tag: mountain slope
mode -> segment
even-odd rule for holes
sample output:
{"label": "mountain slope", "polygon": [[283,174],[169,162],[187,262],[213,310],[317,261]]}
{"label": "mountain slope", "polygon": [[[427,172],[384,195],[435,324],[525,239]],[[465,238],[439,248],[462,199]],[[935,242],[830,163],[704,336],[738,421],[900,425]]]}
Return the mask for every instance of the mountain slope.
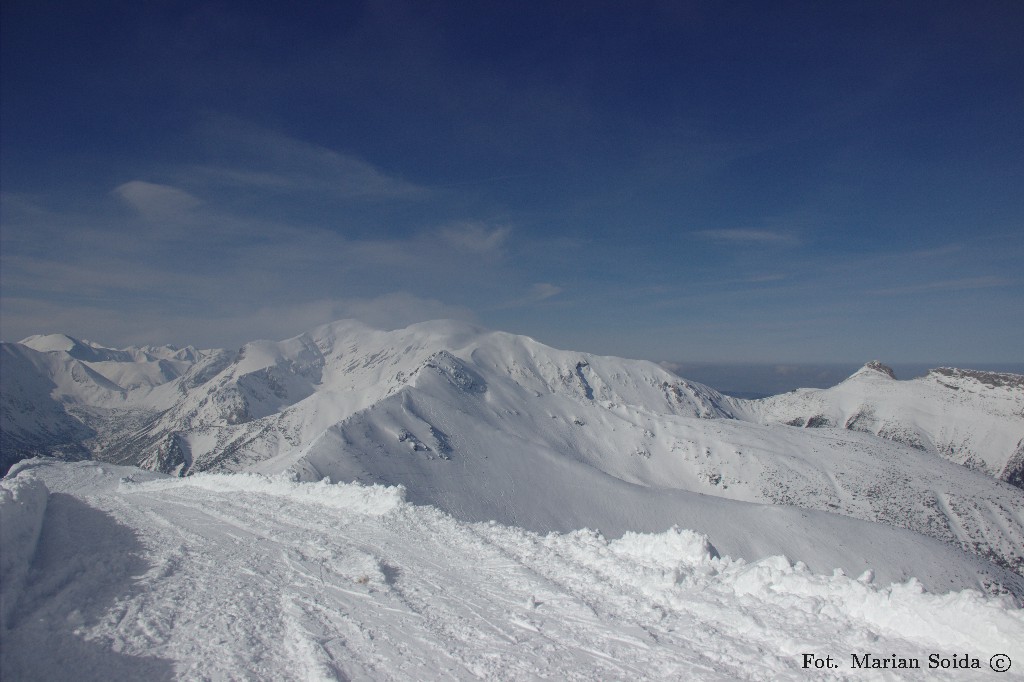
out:
{"label": "mountain slope", "polygon": [[[424,323],[391,332],[374,330],[349,320],[322,327],[284,342],[257,342],[245,345],[233,361],[203,384],[195,386],[127,447],[107,456],[121,463],[141,463],[167,471],[220,469],[234,470],[269,459],[286,464],[301,457],[305,449],[334,426],[401,391],[423,373],[445,372],[457,392],[481,396],[468,372],[481,379],[481,372],[496,373],[518,388],[517,398],[531,400],[544,395],[570,395],[585,401],[613,401],[624,405],[652,403],[665,413],[722,417],[729,415],[724,398],[712,390],[672,376],[651,363],[602,358],[599,369],[588,364],[589,355],[554,350],[527,338],[485,331],[459,322]],[[470,369],[472,363],[481,363],[481,370]]]}
{"label": "mountain slope", "polygon": [[20,345],[45,353],[63,354],[87,364],[93,370],[124,391],[157,386],[177,378],[203,357],[205,353],[190,346],[183,349],[170,346],[112,349],[62,334],[32,336],[22,340]]}
{"label": "mountain slope", "polygon": [[44,455],[75,459],[113,454],[119,446],[131,441],[139,429],[176,404],[189,389],[206,381],[234,358],[234,353],[218,350],[177,349],[171,346],[118,349],[111,349],[60,334],[28,337],[21,343],[1,343],[4,361],[0,367],[0,436],[3,440],[4,472],[14,462],[26,457]]}
{"label": "mountain slope", "polygon": [[[687,491],[752,502],[790,504],[908,528],[969,549],[1017,570],[1024,568],[1024,520],[1020,517],[1020,491],[925,453],[856,433],[830,433],[757,425],[727,418],[716,393],[690,385],[687,389],[707,398],[682,407],[647,366],[615,367],[616,359],[588,358],[594,396],[569,376],[575,356],[564,357],[550,376],[560,376],[571,390],[536,382],[536,367],[520,376],[509,369],[526,365],[504,344],[499,355],[513,360],[495,365],[490,339],[458,351],[465,360],[446,352],[431,357],[406,385],[372,406],[341,421],[308,446],[289,468],[307,480],[359,481],[406,485],[414,502],[429,503],[467,520],[493,519],[537,530],[568,530],[592,523],[614,535],[631,530],[656,530],[680,521]],[[613,377],[629,377],[628,386],[655,394],[623,396],[610,385]],[[278,472],[285,462],[280,458],[252,466],[252,470]],[[703,532],[715,532],[711,526],[695,525]]]}
{"label": "mountain slope", "polygon": [[[60,393],[58,386],[48,377],[58,373],[52,357],[17,344],[2,343],[0,349],[0,426],[0,472],[5,473],[17,460],[37,455],[48,455],[71,460],[89,459],[90,452],[82,443],[94,435],[94,431],[70,415],[55,395]],[[73,364],[67,376],[80,378],[84,382],[93,380],[86,368]]]}
{"label": "mountain slope", "polygon": [[845,381],[830,389],[806,389],[746,403],[749,413],[760,422],[815,427],[836,427],[869,433],[939,455],[958,464],[983,471],[1024,489],[1024,376],[946,368],[934,369],[927,376],[907,381],[897,381],[891,370],[880,363],[870,363]]}

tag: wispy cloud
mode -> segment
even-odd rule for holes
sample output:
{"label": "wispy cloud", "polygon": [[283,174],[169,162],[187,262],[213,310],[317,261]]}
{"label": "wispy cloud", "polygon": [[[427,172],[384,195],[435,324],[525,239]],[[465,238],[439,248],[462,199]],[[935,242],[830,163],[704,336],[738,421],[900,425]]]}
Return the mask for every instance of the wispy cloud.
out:
{"label": "wispy cloud", "polygon": [[715,241],[736,244],[748,244],[752,245],[763,244],[796,244],[798,241],[795,236],[782,232],[770,230],[740,229],[712,229],[697,231],[690,233],[699,238]]}
{"label": "wispy cloud", "polygon": [[139,180],[133,180],[120,185],[113,190],[114,195],[130,206],[147,221],[158,221],[179,218],[202,204],[199,199],[176,187]]}
{"label": "wispy cloud", "polygon": [[199,135],[204,142],[233,163],[197,164],[189,167],[186,174],[192,181],[227,187],[286,192],[317,192],[340,198],[368,200],[383,199],[420,199],[430,194],[426,188],[398,177],[354,155],[302,140],[231,117],[212,117],[199,128]]}
{"label": "wispy cloud", "polygon": [[1007,278],[991,276],[981,276],[983,277],[964,278],[929,282],[906,286],[872,290],[868,293],[881,296],[888,296],[948,291],[957,291],[996,288],[1006,287],[1015,284],[1014,280]]}
{"label": "wispy cloud", "polygon": [[4,323],[0,333],[5,341],[16,340],[30,334],[63,331],[107,345],[117,346],[161,343],[192,344],[205,347],[231,347],[248,340],[288,338],[334,320],[353,318],[377,328],[391,329],[430,319],[447,318],[477,321],[469,309],[402,291],[398,291],[374,297],[332,299],[325,298],[308,301],[244,307],[213,307],[199,311],[175,311],[152,307],[134,311],[128,316],[124,311],[87,303],[72,307],[58,303],[28,298],[8,297],[0,300],[0,310]]}
{"label": "wispy cloud", "polygon": [[531,285],[527,293],[523,295],[501,304],[493,307],[492,310],[504,310],[525,307],[540,303],[556,297],[564,291],[562,287],[546,282],[539,282]]}
{"label": "wispy cloud", "polygon": [[549,299],[559,294],[563,291],[563,288],[549,283],[535,283],[531,288],[531,293],[534,299],[538,301]]}
{"label": "wispy cloud", "polygon": [[[238,188],[261,189],[283,191],[293,190],[301,188],[308,188],[308,184],[303,182],[304,178],[268,171],[256,171],[250,169],[211,165],[199,165],[188,167],[187,172],[191,177],[205,185],[220,186]],[[319,186],[323,181],[318,179],[315,183]]]}
{"label": "wispy cloud", "polygon": [[[5,196],[0,275],[4,305],[4,333],[18,338],[41,331],[58,329],[116,344],[142,339],[228,344],[260,336],[290,335],[337,318],[356,317],[376,326],[397,326],[440,317],[471,318],[470,305],[500,299],[511,277],[504,251],[509,245],[513,228],[481,221],[420,227],[398,233],[374,232],[353,235],[323,226],[302,226],[256,216],[220,202],[215,192],[203,197],[169,184],[134,179],[109,190],[107,206],[98,213],[47,209],[44,203],[23,208],[18,197]],[[116,210],[119,203],[132,211]]]}
{"label": "wispy cloud", "polygon": [[443,227],[440,231],[440,236],[449,244],[457,249],[476,254],[495,254],[500,252],[510,232],[510,227],[490,227],[484,224],[476,223],[463,223]]}
{"label": "wispy cloud", "polygon": [[343,302],[335,308],[335,318],[351,317],[383,329],[400,328],[416,322],[442,318],[458,319],[476,321],[474,313],[467,307],[448,304],[433,298],[425,298],[400,290],[372,298],[348,300]]}
{"label": "wispy cloud", "polygon": [[784,281],[789,278],[783,274],[763,274],[761,275],[753,275],[742,280],[742,281],[746,283],[761,284]]}
{"label": "wispy cloud", "polygon": [[907,256],[914,258],[933,258],[952,255],[963,252],[963,246],[956,244],[952,244],[943,246],[918,250],[909,252]]}

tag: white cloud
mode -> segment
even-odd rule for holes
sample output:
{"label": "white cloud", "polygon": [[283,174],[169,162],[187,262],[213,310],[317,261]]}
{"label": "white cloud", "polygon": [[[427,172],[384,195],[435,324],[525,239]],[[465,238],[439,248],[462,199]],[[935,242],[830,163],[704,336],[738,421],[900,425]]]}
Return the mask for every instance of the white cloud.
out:
{"label": "white cloud", "polygon": [[440,232],[441,237],[450,245],[460,250],[476,254],[496,254],[500,252],[510,232],[510,228],[504,227],[491,228],[477,223],[463,223],[442,228]]}
{"label": "white cloud", "polygon": [[139,180],[133,180],[117,186],[112,192],[119,198],[134,209],[147,221],[161,221],[181,217],[202,204],[200,200],[188,193],[176,187]]}
{"label": "white cloud", "polygon": [[563,291],[563,288],[549,283],[536,283],[532,286],[531,291],[532,297],[537,301],[545,300],[557,295]]}

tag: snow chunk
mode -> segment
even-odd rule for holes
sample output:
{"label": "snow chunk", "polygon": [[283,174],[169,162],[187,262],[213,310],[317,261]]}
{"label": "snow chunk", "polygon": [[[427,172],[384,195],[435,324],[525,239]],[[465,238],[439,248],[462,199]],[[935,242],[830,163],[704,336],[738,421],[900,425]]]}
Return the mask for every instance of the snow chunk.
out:
{"label": "snow chunk", "polygon": [[609,543],[609,548],[620,556],[631,558],[639,562],[651,563],[674,569],[678,564],[697,565],[720,556],[717,551],[704,534],[674,526],[663,533],[654,534],[627,532],[620,538]]}

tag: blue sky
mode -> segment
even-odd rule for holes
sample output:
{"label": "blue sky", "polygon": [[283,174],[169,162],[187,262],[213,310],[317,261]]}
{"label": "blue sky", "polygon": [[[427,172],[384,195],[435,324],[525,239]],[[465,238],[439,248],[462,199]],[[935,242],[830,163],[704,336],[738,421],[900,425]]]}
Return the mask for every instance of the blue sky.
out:
{"label": "blue sky", "polygon": [[2,16],[0,331],[5,341],[58,330],[113,345],[155,342],[231,347],[254,338],[283,338],[336,318],[355,316],[386,327],[434,317],[459,317],[568,348],[657,360],[992,363],[1021,361],[1024,334],[1024,4],[1017,2],[732,3],[728,2],[568,3],[325,2],[300,4],[239,2],[58,2],[9,0]]}

